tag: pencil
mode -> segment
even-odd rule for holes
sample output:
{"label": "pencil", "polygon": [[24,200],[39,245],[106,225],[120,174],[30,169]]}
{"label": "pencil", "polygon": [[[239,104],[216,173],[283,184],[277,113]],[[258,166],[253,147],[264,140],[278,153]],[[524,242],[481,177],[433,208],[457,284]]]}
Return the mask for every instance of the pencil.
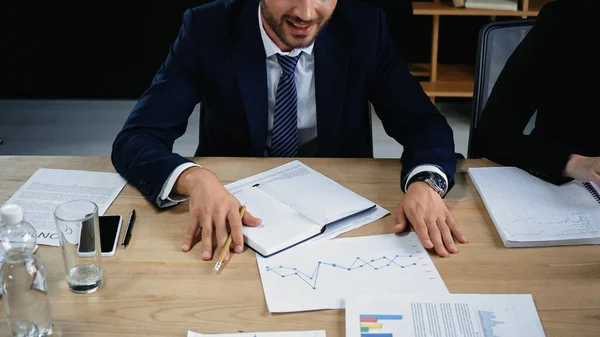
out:
{"label": "pencil", "polygon": [[[219,271],[221,266],[222,266],[227,250],[228,251],[232,241],[232,236],[230,232],[229,235],[222,249],[221,253],[217,262],[215,265],[214,269],[217,273]],[[244,214],[245,214],[246,208],[245,206],[242,206],[240,210],[240,219],[243,218]]]}

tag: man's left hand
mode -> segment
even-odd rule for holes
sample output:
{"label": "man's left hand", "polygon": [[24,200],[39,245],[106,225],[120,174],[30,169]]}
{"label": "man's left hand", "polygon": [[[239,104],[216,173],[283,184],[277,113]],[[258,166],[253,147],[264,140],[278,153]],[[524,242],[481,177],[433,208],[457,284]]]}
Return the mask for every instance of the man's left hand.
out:
{"label": "man's left hand", "polygon": [[433,190],[427,183],[418,181],[410,184],[406,194],[395,210],[395,218],[396,224],[393,229],[396,234],[405,230],[410,221],[424,247],[428,249],[434,248],[437,254],[442,257],[446,257],[451,253],[457,253],[458,249],[454,241],[453,234],[460,243],[467,243],[467,238],[463,235],[451,213],[446,206],[440,195]]}

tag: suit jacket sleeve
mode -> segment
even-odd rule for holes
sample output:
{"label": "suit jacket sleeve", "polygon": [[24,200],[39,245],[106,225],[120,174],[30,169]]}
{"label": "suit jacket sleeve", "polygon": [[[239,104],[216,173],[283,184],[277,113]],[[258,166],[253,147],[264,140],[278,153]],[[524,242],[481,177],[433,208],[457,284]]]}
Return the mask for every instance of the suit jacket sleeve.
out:
{"label": "suit jacket sleeve", "polygon": [[194,27],[193,13],[189,10],[183,15],[183,24],[176,40],[171,47],[169,54],[152,81],[151,87],[142,95],[113,144],[112,161],[116,170],[133,185],[139,189],[150,202],[155,203],[164,183],[174,169],[188,160],[172,152],[174,141],[185,133],[188,119],[201,96],[201,89],[197,65],[199,44]]}
{"label": "suit jacket sleeve", "polygon": [[555,3],[550,3],[542,9],[533,27],[508,60],[493,89],[482,115],[481,125],[476,131],[481,144],[474,144],[483,156],[500,164],[519,167],[544,180],[558,184],[570,180],[563,176],[563,170],[569,158],[576,150],[564,145],[546,141],[540,137],[534,137],[523,134],[524,129],[531,117],[540,106],[543,96],[544,87],[559,68],[560,42],[559,23],[553,20],[559,13]]}
{"label": "suit jacket sleeve", "polygon": [[427,96],[418,82],[410,73],[407,67],[400,57],[390,35],[383,12],[379,11],[378,35],[374,37],[376,54],[369,84],[369,99],[372,103],[378,116],[381,120],[386,133],[400,143],[404,149],[401,159],[403,165],[402,172],[402,188],[404,189],[406,179],[411,170],[417,166],[426,164],[435,165],[441,168],[447,176],[450,188],[453,184],[456,167],[456,156],[454,148],[453,132],[446,120],[439,112]]}

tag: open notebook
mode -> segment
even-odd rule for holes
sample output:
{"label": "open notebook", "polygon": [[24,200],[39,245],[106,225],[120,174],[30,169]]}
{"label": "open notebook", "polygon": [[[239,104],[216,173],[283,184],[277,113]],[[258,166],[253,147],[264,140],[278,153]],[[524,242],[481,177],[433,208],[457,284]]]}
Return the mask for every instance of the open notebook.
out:
{"label": "open notebook", "polygon": [[374,203],[353,192],[298,161],[293,161],[271,170],[226,186],[229,191],[243,204],[252,215],[262,219],[262,224],[256,227],[250,227],[244,226],[243,230],[245,239],[248,246],[260,254],[266,257],[286,249],[316,236],[324,231],[325,227],[360,216],[376,207]]}
{"label": "open notebook", "polygon": [[513,167],[495,167],[493,168],[470,168],[468,172],[486,207],[506,247],[519,247],[600,244],[600,188],[592,183],[582,183],[574,181],[558,186],[546,182],[520,169]]}

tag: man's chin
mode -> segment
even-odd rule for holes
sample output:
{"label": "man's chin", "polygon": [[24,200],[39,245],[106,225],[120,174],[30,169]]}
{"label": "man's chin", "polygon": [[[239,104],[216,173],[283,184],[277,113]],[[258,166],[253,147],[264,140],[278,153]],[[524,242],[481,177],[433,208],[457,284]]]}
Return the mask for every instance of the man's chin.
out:
{"label": "man's chin", "polygon": [[314,36],[310,35],[288,35],[288,36],[285,42],[290,47],[294,49],[300,48],[304,48],[310,45],[314,40]]}

